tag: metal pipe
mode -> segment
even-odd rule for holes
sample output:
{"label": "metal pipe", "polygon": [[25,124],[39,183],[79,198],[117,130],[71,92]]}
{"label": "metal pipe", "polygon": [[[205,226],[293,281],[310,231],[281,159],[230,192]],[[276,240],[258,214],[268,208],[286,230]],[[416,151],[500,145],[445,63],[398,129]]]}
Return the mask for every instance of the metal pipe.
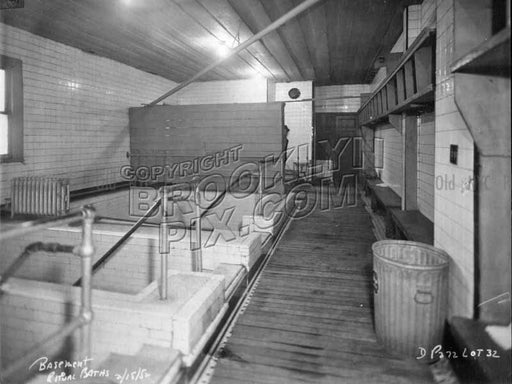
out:
{"label": "metal pipe", "polygon": [[153,106],[179,91],[192,83],[202,77],[202,76],[218,66],[222,63],[241,51],[287,22],[313,5],[323,0],[305,0],[305,1],[285,14],[273,22],[265,28],[235,48],[226,56],[214,62],[184,82],[175,87],[168,92],[148,104],[149,106]]}
{"label": "metal pipe", "polygon": [[[91,284],[92,270],[91,266],[94,253],[92,224],[93,225],[95,212],[92,207],[84,207],[81,212],[83,217],[82,238],[82,243],[72,249],[75,254],[81,257],[82,261],[82,281],[81,298],[80,315],[75,318],[61,329],[49,336],[32,348],[30,352],[25,355],[2,372],[0,376],[0,381],[4,381],[28,365],[44,353],[48,346],[56,343],[66,338],[78,328],[82,328],[80,348],[80,353],[82,358],[91,357],[91,331],[90,326],[93,316],[91,300],[92,285]],[[18,267],[18,260],[24,261],[32,253],[38,250],[43,250],[57,252],[70,250],[70,246],[64,246],[54,243],[49,244],[35,243],[27,247],[23,253],[10,268]],[[36,227],[34,223],[28,228],[32,231]],[[45,225],[39,225],[39,227],[45,227]],[[51,223],[55,223],[54,219]],[[43,224],[47,224],[46,220]]]}
{"label": "metal pipe", "polygon": [[44,356],[47,351],[47,347],[64,339],[77,329],[83,326],[84,321],[81,317],[77,317],[61,329],[49,336],[32,348],[31,347],[30,352],[5,369],[0,376],[0,382],[8,382],[8,378],[21,370],[24,370],[39,357]]}
{"label": "metal pipe", "polygon": [[194,255],[195,253],[194,261],[195,265],[194,266],[194,270],[197,271],[202,272],[203,268],[202,257],[202,244],[201,233],[202,229],[201,222],[202,219],[200,203],[201,204],[199,185],[199,181],[196,184],[194,195],[195,196],[196,214],[197,217],[195,225],[196,239],[196,244],[194,248]]}
{"label": "metal pipe", "polygon": [[359,99],[361,98],[360,94],[359,96],[345,96],[327,97],[321,98],[317,97],[313,98],[298,99],[294,100],[288,100],[284,101],[286,104],[291,103],[307,102],[312,101],[312,102],[329,101],[335,100],[354,99]]}
{"label": "metal pipe", "polygon": [[92,261],[95,251],[93,241],[93,227],[95,212],[94,208],[90,207],[83,207],[82,243],[74,249],[74,253],[81,258],[82,274],[81,283],[81,299],[80,318],[82,326],[80,345],[81,358],[90,357],[92,345],[91,324],[93,318],[92,303]]}
{"label": "metal pipe", "polygon": [[[155,202],[141,218],[120,238],[100,259],[93,264],[92,269],[93,274],[104,265],[117,250],[148,218],[159,206],[162,200],[159,197]],[[81,283],[81,278],[72,285],[75,286],[79,286]]]}
{"label": "metal pipe", "polygon": [[75,211],[64,216],[56,218],[54,217],[48,218],[44,218],[26,222],[18,226],[0,233],[0,241],[4,241],[11,238],[24,235],[30,233],[43,229],[68,224],[79,220],[79,218],[83,213],[80,211]]}
{"label": "metal pipe", "polygon": [[167,191],[164,185],[161,189],[161,197],[162,205],[161,224],[164,230],[160,232],[160,237],[161,273],[160,298],[162,300],[166,300],[168,296],[168,259],[169,251],[168,242],[167,235],[168,237],[167,226],[167,208],[168,202]]}
{"label": "metal pipe", "polygon": [[32,254],[39,251],[52,252],[54,253],[59,252],[65,252],[69,253],[73,252],[73,246],[66,245],[62,245],[58,243],[48,243],[36,242],[27,246],[21,254],[16,258],[2,275],[0,279],[0,296],[4,295],[3,294],[2,288],[9,278],[13,276],[16,272],[28,258]]}
{"label": "metal pipe", "polygon": [[264,176],[266,160],[263,160],[259,162],[259,195],[260,213],[259,211],[260,216],[263,216],[264,211],[263,204],[264,182]]}

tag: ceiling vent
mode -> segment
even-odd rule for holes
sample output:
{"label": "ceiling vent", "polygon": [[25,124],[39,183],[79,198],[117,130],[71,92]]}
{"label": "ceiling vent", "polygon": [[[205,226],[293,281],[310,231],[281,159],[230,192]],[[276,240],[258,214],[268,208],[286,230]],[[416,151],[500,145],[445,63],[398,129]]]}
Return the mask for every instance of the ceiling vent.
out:
{"label": "ceiling vent", "polygon": [[288,92],[288,96],[291,100],[295,100],[297,99],[301,96],[301,92],[299,88],[293,87],[294,88],[290,88]]}

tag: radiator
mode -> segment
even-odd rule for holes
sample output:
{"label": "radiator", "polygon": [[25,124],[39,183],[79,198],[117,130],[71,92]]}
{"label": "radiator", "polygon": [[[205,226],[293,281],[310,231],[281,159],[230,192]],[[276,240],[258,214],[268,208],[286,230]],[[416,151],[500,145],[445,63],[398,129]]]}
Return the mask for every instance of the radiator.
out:
{"label": "radiator", "polygon": [[57,216],[62,215],[69,211],[69,180],[49,177],[19,177],[12,180],[11,189],[11,216],[18,214],[26,214],[42,216]]}

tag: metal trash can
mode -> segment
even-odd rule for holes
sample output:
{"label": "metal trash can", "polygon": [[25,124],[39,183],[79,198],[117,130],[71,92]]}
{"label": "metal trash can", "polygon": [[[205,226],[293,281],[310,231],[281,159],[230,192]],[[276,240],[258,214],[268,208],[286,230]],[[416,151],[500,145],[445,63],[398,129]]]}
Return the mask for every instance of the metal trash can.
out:
{"label": "metal trash can", "polygon": [[377,338],[389,351],[405,357],[418,358],[423,355],[422,361],[431,362],[430,356],[433,348],[441,344],[447,310],[447,299],[449,256],[442,250],[429,245],[416,242],[395,240],[385,240],[374,243],[372,247],[373,253],[374,317]]}

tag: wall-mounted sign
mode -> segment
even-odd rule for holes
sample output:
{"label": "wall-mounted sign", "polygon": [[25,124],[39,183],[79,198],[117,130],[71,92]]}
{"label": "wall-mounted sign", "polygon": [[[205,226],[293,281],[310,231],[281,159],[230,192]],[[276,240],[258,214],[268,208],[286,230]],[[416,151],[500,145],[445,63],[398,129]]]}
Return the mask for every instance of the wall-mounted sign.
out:
{"label": "wall-mounted sign", "polygon": [[6,9],[23,8],[24,6],[24,0],[0,0],[0,9]]}

